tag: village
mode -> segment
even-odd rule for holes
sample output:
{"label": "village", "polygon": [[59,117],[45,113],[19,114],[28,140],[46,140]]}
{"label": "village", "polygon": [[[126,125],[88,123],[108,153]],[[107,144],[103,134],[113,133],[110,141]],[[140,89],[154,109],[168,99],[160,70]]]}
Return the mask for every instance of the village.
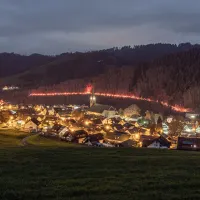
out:
{"label": "village", "polygon": [[38,134],[42,137],[46,137],[63,142],[77,143],[83,145],[101,147],[141,147],[154,148],[177,149],[197,150],[200,149],[200,139],[198,139],[200,135],[199,115],[195,113],[187,113],[183,116],[175,115],[164,116],[160,113],[154,113],[151,111],[147,111],[142,113],[140,108],[135,104],[131,105],[125,109],[117,109],[110,105],[98,104],[96,101],[96,96],[92,92],[89,102],[90,106],[82,105],[26,105],[20,104],[18,105],[3,101],[0,102],[0,129],[7,130],[17,130],[27,132],[27,133]]}

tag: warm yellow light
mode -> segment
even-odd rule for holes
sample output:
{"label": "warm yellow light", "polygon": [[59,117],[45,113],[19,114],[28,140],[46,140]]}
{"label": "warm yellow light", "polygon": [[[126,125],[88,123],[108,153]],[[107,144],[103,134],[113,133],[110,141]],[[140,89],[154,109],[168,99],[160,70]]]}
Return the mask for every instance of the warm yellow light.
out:
{"label": "warm yellow light", "polygon": [[9,105],[9,109],[12,109],[12,105]]}
{"label": "warm yellow light", "polygon": [[89,125],[89,121],[85,121],[85,125]]}
{"label": "warm yellow light", "polygon": [[65,117],[61,117],[61,120],[65,121],[67,119]]}
{"label": "warm yellow light", "polygon": [[135,135],[135,139],[137,139],[137,141],[140,137],[139,133],[138,133],[136,134]]}
{"label": "warm yellow light", "polygon": [[109,130],[111,128],[109,127],[111,126],[107,125],[106,124],[105,129]]}
{"label": "warm yellow light", "polygon": [[11,121],[14,117],[12,116],[10,116]]}

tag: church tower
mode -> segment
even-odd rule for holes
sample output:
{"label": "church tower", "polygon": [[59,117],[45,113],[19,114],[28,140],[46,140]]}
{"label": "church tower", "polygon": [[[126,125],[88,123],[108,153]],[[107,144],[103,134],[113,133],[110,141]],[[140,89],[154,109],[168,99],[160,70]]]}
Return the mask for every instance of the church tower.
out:
{"label": "church tower", "polygon": [[96,97],[94,91],[94,86],[93,84],[92,91],[90,98],[90,107],[94,106],[96,103]]}

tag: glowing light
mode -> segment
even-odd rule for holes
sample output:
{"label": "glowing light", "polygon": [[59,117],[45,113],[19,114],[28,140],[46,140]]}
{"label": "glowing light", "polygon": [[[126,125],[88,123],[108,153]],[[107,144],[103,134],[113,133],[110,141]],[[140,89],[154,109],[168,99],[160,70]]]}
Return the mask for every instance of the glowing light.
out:
{"label": "glowing light", "polygon": [[111,127],[108,125],[106,125],[105,128],[107,130],[109,130]]}
{"label": "glowing light", "polygon": [[[141,100],[150,102],[154,102],[159,103],[166,107],[170,108],[175,111],[178,112],[190,112],[191,110],[192,109],[185,108],[178,105],[171,105],[166,102],[162,101],[153,100],[149,98],[137,97],[139,96],[131,95],[116,94],[106,93],[95,93],[95,96],[99,96],[115,98],[128,99]],[[88,91],[84,92],[60,92],[42,93],[32,93],[28,96],[63,96],[80,95],[88,95]]]}
{"label": "glowing light", "polygon": [[[4,101],[0,99],[0,105],[2,105],[4,104]],[[2,106],[0,107],[3,108]]]}
{"label": "glowing light", "polygon": [[185,128],[187,129],[184,131],[188,132],[192,132],[193,131],[189,128]]}
{"label": "glowing light", "polygon": [[16,86],[5,86],[1,89],[4,91],[11,90],[18,90],[20,88]]}
{"label": "glowing light", "polygon": [[67,119],[65,117],[61,117],[61,120],[65,121]]}
{"label": "glowing light", "polygon": [[135,138],[137,141],[140,137],[140,136],[139,133],[135,134]]}
{"label": "glowing light", "polygon": [[85,89],[85,92],[89,94],[92,92],[93,86],[90,84],[88,84]]}
{"label": "glowing light", "polygon": [[89,125],[89,121],[85,121],[85,125],[88,126]]}
{"label": "glowing light", "polygon": [[172,117],[168,117],[167,120],[168,123],[171,123],[173,119]]}
{"label": "glowing light", "polygon": [[91,100],[95,101],[96,99],[96,97],[95,96],[91,96],[90,99]]}

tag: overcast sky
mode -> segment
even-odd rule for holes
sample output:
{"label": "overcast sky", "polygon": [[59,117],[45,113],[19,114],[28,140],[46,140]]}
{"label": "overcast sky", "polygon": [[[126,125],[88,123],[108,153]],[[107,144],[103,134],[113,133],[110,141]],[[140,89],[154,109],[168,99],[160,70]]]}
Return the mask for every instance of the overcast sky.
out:
{"label": "overcast sky", "polygon": [[134,45],[163,42],[168,43],[179,43],[183,42],[200,43],[200,0],[0,0],[0,52],[13,52],[25,54],[35,53],[52,54],[57,54],[69,51],[82,51],[109,48],[115,46]]}

